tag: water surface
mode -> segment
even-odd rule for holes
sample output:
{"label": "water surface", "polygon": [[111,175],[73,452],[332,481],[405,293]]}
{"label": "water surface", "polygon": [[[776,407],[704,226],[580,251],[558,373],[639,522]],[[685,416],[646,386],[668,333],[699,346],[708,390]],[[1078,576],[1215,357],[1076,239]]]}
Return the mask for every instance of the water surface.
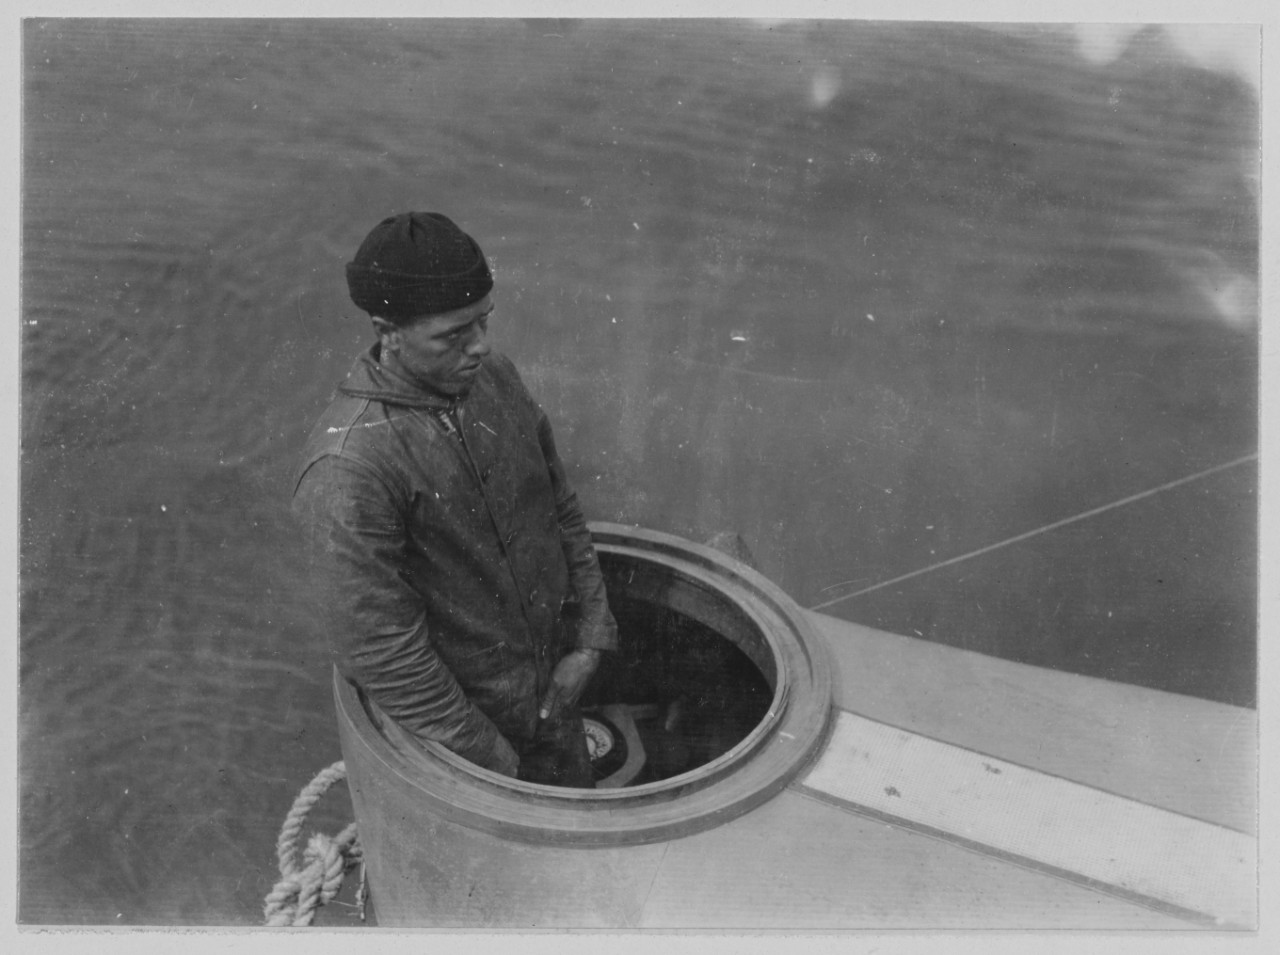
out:
{"label": "water surface", "polygon": [[[1187,65],[1156,32],[1142,32],[1114,63],[1087,63],[1066,31],[853,23],[405,21],[48,21],[25,22],[21,522],[21,920],[105,924],[255,924],[272,879],[274,834],[297,790],[338,754],[324,651],[298,572],[287,507],[296,452],[370,329],[345,296],[342,265],[378,219],[409,208],[444,210],[478,238],[496,266],[495,345],[513,357],[549,414],[588,515],[703,539],[723,529],[740,533],[764,572],[807,607],[1251,453],[1256,445],[1256,101],[1246,85]],[[899,585],[827,607],[850,620],[1032,663],[1244,705],[1254,704],[1256,475],[1248,464]],[[339,795],[315,823],[336,832],[351,811]]]}

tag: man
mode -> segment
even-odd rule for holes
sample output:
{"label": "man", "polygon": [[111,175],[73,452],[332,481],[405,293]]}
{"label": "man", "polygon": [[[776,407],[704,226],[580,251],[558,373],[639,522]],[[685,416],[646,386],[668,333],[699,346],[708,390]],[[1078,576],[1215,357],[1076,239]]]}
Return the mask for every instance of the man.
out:
{"label": "man", "polygon": [[593,784],[577,701],[605,651],[617,648],[617,634],[583,516],[555,448],[548,420],[526,390],[510,360],[490,351],[485,332],[493,309],[491,271],[478,245],[449,219],[437,213],[407,213],[383,220],[368,236],[346,269],[351,300],[370,315],[378,341],[359,358],[308,441],[293,503],[308,533],[312,578],[325,603],[341,670],[384,713],[422,740],[433,740],[486,769],[542,784],[587,787]]}

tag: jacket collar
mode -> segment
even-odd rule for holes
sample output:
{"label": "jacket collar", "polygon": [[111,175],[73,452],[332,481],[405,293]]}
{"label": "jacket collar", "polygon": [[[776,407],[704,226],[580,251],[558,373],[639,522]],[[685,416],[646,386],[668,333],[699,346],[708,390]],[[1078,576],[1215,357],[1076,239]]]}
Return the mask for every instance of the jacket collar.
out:
{"label": "jacket collar", "polygon": [[391,405],[432,410],[450,410],[456,405],[457,400],[425,389],[415,383],[393,373],[379,363],[379,344],[375,342],[369,349],[360,355],[345,381],[339,387],[339,392],[350,396],[368,399]]}

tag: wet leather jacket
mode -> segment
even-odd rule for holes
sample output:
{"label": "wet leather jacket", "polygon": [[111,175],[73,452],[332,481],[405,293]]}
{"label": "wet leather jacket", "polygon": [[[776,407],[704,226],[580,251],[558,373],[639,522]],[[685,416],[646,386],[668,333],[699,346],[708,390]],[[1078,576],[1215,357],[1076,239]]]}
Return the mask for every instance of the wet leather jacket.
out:
{"label": "wet leather jacket", "polygon": [[[378,364],[376,344],[360,358],[310,436],[295,488],[294,509],[307,533],[307,572],[323,605],[339,669],[393,719],[420,738],[437,741],[471,761],[491,768],[497,732],[514,742],[533,738],[539,700],[559,659],[574,647],[617,648],[617,629],[608,608],[600,569],[577,498],[568,486],[547,419],[506,357],[490,352],[466,399],[456,404],[393,375]],[[453,433],[437,412],[453,407],[460,432]]]}

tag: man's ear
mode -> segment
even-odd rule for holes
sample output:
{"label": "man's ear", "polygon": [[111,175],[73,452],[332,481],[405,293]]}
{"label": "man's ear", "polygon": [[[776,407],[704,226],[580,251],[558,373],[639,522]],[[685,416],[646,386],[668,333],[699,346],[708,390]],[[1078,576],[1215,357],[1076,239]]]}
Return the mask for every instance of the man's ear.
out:
{"label": "man's ear", "polygon": [[394,352],[398,350],[400,345],[400,329],[396,324],[384,318],[373,316],[371,320],[376,334],[384,350]]}

